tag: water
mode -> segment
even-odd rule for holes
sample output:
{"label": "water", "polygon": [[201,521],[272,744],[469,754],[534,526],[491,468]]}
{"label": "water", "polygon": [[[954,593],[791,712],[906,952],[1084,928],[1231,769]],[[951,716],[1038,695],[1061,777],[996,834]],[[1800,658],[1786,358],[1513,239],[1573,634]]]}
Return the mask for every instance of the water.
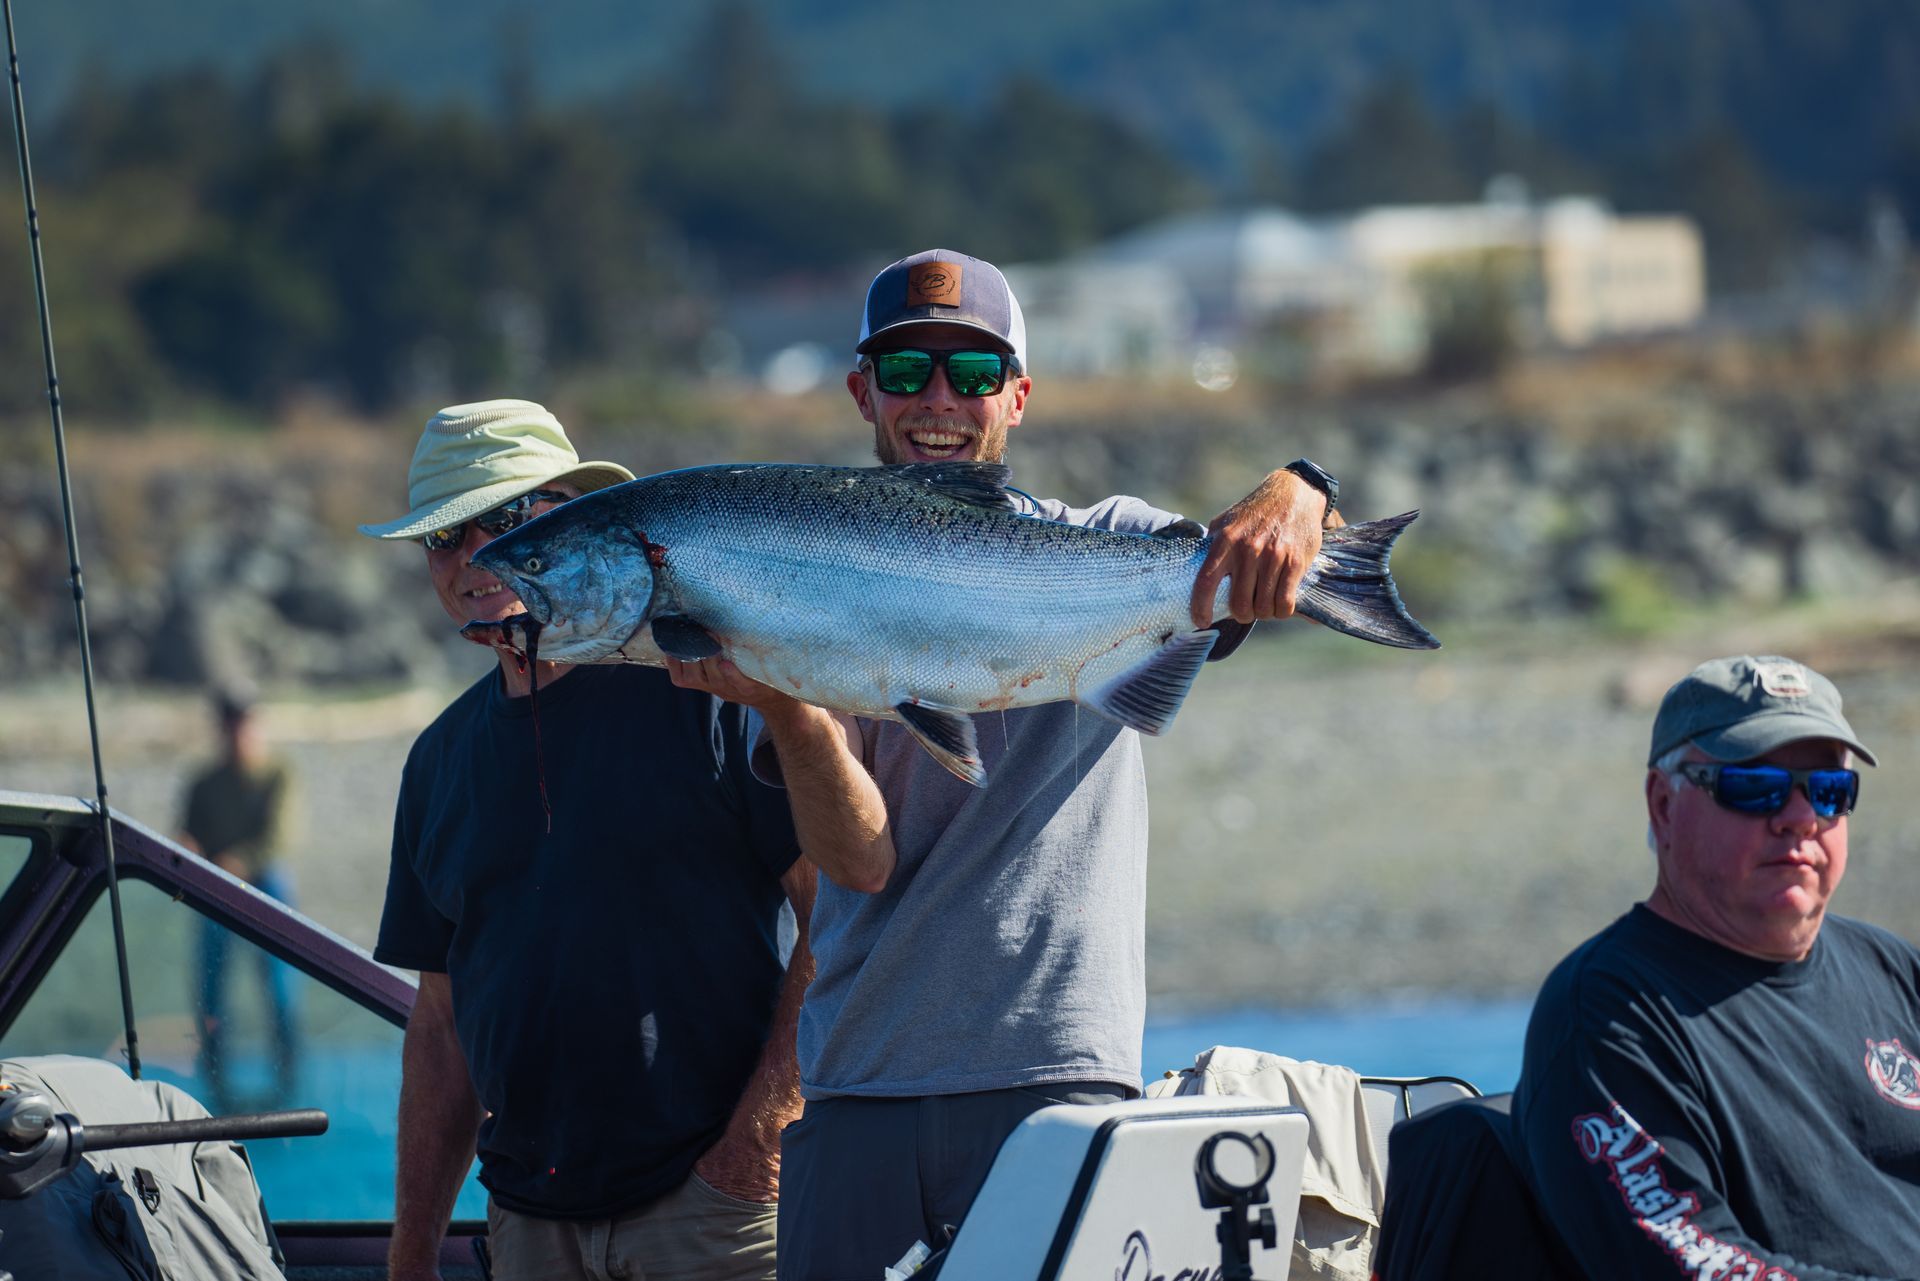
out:
{"label": "water", "polygon": [[1519,1073],[1531,999],[1487,1002],[1430,999],[1323,1011],[1241,1011],[1189,1016],[1165,1015],[1148,1020],[1143,1043],[1143,1071],[1149,1081],[1168,1070],[1192,1065],[1195,1054],[1216,1044],[1240,1046],[1300,1059],[1347,1065],[1369,1076],[1457,1076],[1472,1083],[1485,1094],[1512,1090]]}
{"label": "water", "polygon": [[[1466,1079],[1488,1094],[1511,1089],[1517,1077],[1530,1001],[1480,1002],[1431,1000],[1324,1011],[1240,1011],[1199,1015],[1160,1014],[1149,1021],[1143,1041],[1143,1066],[1149,1081],[1169,1069],[1190,1065],[1198,1052],[1221,1043],[1350,1066],[1366,1075],[1401,1076],[1452,1075]],[[392,1211],[393,1110],[399,1087],[399,1062],[393,1048],[368,1047],[356,1053],[318,1053],[307,1062],[298,1104],[328,1109],[334,1124],[325,1138],[249,1142],[248,1146],[270,1210],[279,1219],[390,1219]],[[485,1191],[470,1177],[455,1209],[456,1218],[485,1218]],[[247,1070],[265,1081],[265,1064],[256,1064]]]}

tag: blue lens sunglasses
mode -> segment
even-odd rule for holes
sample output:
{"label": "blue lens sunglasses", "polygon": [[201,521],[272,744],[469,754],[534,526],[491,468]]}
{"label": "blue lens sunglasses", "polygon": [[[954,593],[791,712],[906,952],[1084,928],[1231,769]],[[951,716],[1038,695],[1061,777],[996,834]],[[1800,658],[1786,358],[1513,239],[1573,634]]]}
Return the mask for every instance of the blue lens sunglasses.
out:
{"label": "blue lens sunglasses", "polygon": [[1784,810],[1795,786],[1802,788],[1816,816],[1829,819],[1847,815],[1857,806],[1861,776],[1856,770],[1839,768],[1793,769],[1771,765],[1735,765],[1685,761],[1678,769],[1683,777],[1709,791],[1714,800],[1725,809],[1747,815],[1770,816]]}

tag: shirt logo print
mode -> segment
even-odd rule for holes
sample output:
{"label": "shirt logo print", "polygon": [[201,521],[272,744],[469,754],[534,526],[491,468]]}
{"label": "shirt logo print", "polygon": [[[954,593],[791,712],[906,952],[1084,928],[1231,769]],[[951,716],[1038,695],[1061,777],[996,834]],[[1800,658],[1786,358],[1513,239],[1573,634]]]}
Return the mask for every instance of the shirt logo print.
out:
{"label": "shirt logo print", "polygon": [[1865,1066],[1869,1080],[1882,1097],[1899,1106],[1912,1110],[1920,1110],[1920,1061],[1904,1047],[1898,1038],[1876,1042],[1868,1039]]}
{"label": "shirt logo print", "polygon": [[1583,1115],[1573,1120],[1572,1137],[1582,1157],[1590,1164],[1603,1167],[1632,1221],[1669,1256],[1679,1274],[1691,1281],[1798,1281],[1794,1274],[1733,1243],[1721,1241],[1692,1221],[1702,1206],[1696,1193],[1670,1186],[1662,1160],[1666,1149],[1615,1101],[1606,1112]]}

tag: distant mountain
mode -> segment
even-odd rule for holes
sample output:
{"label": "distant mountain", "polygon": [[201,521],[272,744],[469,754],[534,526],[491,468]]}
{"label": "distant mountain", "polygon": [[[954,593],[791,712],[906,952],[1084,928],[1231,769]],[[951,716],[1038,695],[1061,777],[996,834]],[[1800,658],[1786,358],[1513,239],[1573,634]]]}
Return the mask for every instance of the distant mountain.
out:
{"label": "distant mountain", "polygon": [[[1442,109],[1479,101],[1577,151],[1656,146],[1684,136],[1731,133],[1790,187],[1870,184],[1908,133],[1920,149],[1920,4],[1905,0],[1266,0],[975,0],[964,6],[854,0],[761,0],[743,5],[761,20],[796,81],[821,93],[887,103],[981,101],[1011,75],[1025,74],[1108,109],[1170,143],[1203,174],[1231,178],[1301,156],[1377,81],[1400,76]],[[45,112],[102,73],[125,77],[201,64],[243,72],[274,52],[318,37],[338,43],[367,85],[427,98],[487,96],[511,73],[558,100],[606,96],[674,74],[681,56],[724,5],[685,0],[328,0],[327,4],[218,0],[17,0],[27,70]]]}

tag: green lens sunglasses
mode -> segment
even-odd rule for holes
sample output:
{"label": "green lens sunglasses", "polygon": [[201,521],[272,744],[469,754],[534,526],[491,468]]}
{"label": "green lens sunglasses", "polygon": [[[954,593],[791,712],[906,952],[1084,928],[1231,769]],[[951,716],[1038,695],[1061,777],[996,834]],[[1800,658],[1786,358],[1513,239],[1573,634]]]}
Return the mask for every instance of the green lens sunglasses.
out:
{"label": "green lens sunglasses", "polygon": [[874,368],[876,383],[882,392],[897,395],[912,395],[927,387],[936,368],[945,368],[948,380],[955,393],[965,397],[981,397],[995,394],[1004,386],[1010,365],[1018,369],[1008,353],[982,350],[948,350],[898,349],[872,353],[868,358]]}

